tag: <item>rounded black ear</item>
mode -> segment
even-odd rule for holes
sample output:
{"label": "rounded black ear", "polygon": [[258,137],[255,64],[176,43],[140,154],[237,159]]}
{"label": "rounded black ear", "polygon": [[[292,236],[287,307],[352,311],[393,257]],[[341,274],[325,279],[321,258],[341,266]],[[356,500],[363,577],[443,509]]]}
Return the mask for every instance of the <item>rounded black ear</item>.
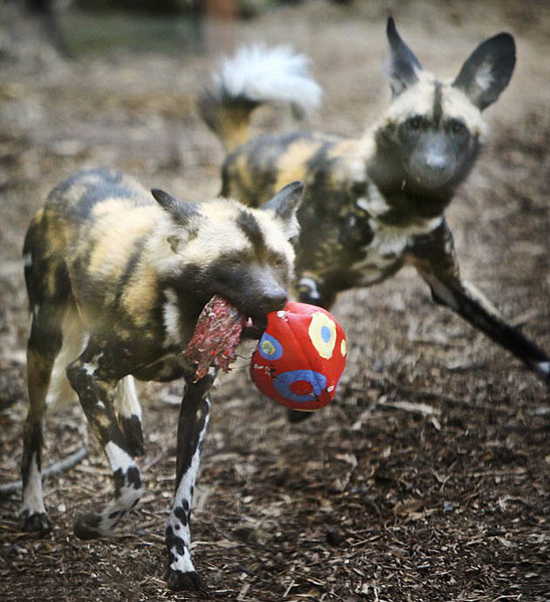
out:
{"label": "rounded black ear", "polygon": [[394,19],[390,16],[387,22],[387,35],[390,47],[390,55],[389,74],[391,82],[392,93],[394,97],[399,95],[406,89],[418,81],[417,72],[422,70],[422,66],[414,54],[402,39],[397,31]]}
{"label": "rounded black ear", "polygon": [[501,33],[480,44],[463,65],[460,72],[452,85],[463,91],[474,105],[483,110],[496,101],[502,92],[507,86],[510,80],[515,66],[516,57],[514,37],[507,33]]}
{"label": "rounded black ear", "polygon": [[155,188],[151,190],[152,195],[162,208],[169,213],[176,222],[181,225],[187,225],[190,219],[194,216],[199,214],[199,210],[197,204],[190,202],[185,202],[178,199],[163,190]]}
{"label": "rounded black ear", "polygon": [[285,186],[271,199],[260,208],[264,210],[272,211],[283,227],[283,230],[288,240],[298,235],[299,231],[298,221],[296,217],[296,213],[303,199],[303,195],[305,188],[304,184],[298,180]]}
{"label": "rounded black ear", "polygon": [[299,181],[295,181],[286,185],[271,199],[261,207],[265,210],[272,210],[278,218],[285,220],[293,218],[302,201],[305,188],[304,184]]}

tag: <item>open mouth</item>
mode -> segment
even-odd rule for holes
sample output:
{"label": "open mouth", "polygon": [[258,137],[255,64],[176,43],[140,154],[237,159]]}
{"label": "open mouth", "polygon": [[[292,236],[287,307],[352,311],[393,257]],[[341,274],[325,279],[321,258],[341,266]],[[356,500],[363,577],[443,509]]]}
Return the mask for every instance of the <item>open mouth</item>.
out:
{"label": "open mouth", "polygon": [[236,349],[242,338],[255,339],[260,339],[267,326],[267,313],[246,316],[241,313],[238,308],[219,295],[214,295],[206,304],[198,318],[193,335],[182,355],[187,365],[195,367],[194,378],[194,383],[206,376],[210,367],[218,368],[227,372],[231,363],[236,360]]}
{"label": "open mouth", "polygon": [[243,338],[259,340],[267,327],[267,315],[257,315],[253,316],[249,316],[243,326],[242,335]]}
{"label": "open mouth", "polygon": [[420,186],[430,189],[437,189],[446,186],[453,177],[454,171],[448,166],[444,168],[440,168],[432,167],[427,164],[423,164],[419,165],[411,165],[411,171],[413,176],[413,180]]}

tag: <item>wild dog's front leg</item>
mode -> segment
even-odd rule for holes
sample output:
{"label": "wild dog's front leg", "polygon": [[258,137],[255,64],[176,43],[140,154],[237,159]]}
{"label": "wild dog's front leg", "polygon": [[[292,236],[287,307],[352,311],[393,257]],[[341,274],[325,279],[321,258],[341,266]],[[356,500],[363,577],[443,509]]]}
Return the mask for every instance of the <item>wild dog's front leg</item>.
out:
{"label": "wild dog's front leg", "polygon": [[101,510],[77,516],[74,527],[75,533],[80,539],[88,539],[110,535],[123,516],[137,504],[143,492],[140,474],[132,453],[118,424],[113,407],[118,379],[104,366],[112,362],[104,362],[104,352],[90,354],[86,352],[68,367],[67,372],[70,383],[78,394],[84,412],[107,456],[114,477],[115,491],[114,499]]}
{"label": "wild dog's front leg", "polygon": [[302,272],[299,277],[295,285],[296,293],[300,302],[314,305],[328,309],[332,306],[336,299],[336,292],[328,290],[329,288],[316,274],[309,272]]}
{"label": "wild dog's front leg", "polygon": [[529,368],[535,372],[543,381],[550,385],[550,359],[543,350],[527,338],[517,329],[505,322],[500,316],[498,312],[486,298],[471,285],[463,281],[440,281],[428,276],[426,280],[430,285],[433,297],[435,301],[446,305],[488,336],[494,341],[511,352]]}
{"label": "wild dog's front leg", "polygon": [[193,589],[200,589],[204,587],[201,579],[195,570],[190,553],[190,516],[192,499],[200,462],[201,448],[206,432],[210,404],[209,392],[215,377],[215,371],[211,370],[208,375],[195,384],[189,379],[182,402],[178,424],[177,447],[176,490],[172,510],[166,528],[166,544],[169,556],[169,564],[166,575],[167,584],[172,590]]}
{"label": "wild dog's front leg", "polygon": [[433,300],[447,306],[460,315],[476,328],[482,331],[494,341],[511,352],[548,384],[550,384],[550,359],[545,352],[527,338],[517,329],[505,322],[495,307],[475,288],[461,279],[454,251],[452,234],[444,222],[441,227],[428,236],[419,240],[409,258],[431,289]]}
{"label": "wild dog's front leg", "polygon": [[[311,272],[302,272],[295,285],[296,293],[300,302],[309,304],[328,309],[332,306],[336,299],[336,293],[329,290],[325,283],[315,274]],[[313,415],[313,412],[307,412],[288,408],[286,411],[288,421],[292,423],[299,423],[305,421]]]}

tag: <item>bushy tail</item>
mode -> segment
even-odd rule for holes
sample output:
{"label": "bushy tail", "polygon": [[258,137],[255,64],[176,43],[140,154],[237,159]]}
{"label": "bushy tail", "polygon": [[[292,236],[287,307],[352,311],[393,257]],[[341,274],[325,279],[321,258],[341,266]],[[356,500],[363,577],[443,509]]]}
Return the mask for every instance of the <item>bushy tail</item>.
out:
{"label": "bushy tail", "polygon": [[213,76],[211,84],[204,91],[199,100],[199,107],[202,118],[221,140],[228,153],[247,141],[250,115],[255,108],[264,103],[289,103],[296,114],[303,115],[310,114],[319,107],[322,93],[319,86],[310,75],[308,67],[309,60],[304,54],[296,54],[289,46],[280,46],[269,48],[257,45],[240,48],[233,57],[224,59]]}

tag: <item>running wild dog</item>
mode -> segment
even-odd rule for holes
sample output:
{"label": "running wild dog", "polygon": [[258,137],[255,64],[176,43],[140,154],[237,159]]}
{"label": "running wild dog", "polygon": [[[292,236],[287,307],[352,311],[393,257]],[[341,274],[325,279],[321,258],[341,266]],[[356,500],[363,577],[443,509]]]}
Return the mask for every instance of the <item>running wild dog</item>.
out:
{"label": "running wild dog", "polygon": [[268,313],[284,306],[293,274],[294,251],[288,239],[298,234],[296,212],[304,188],[298,181],[287,186],[260,210],[248,208],[233,200],[220,199],[198,204],[182,202],[162,191],[152,190],[155,199],[131,177],[106,169],[78,173],[54,189],[30,225],[24,245],[25,271],[32,321],[28,347],[28,384],[30,407],[25,426],[22,474],[24,490],[20,520],[23,530],[44,531],[51,527],[43,502],[41,479],[42,420],[49,405],[76,392],[85,414],[108,459],[114,477],[115,495],[109,503],[75,519],[75,535],[84,539],[110,535],[123,516],[138,503],[144,489],[135,457],[143,453],[141,413],[133,379],[169,381],[182,376],[187,380],[178,423],[176,491],[166,530],[166,543],[169,555],[167,582],[172,589],[192,589],[202,586],[190,556],[189,514],[208,418],[210,389],[215,377],[215,369],[196,383],[180,357],[192,335],[200,312],[213,295],[220,295],[259,325]]}
{"label": "running wild dog", "polygon": [[330,309],[339,292],[356,287],[371,286],[393,275],[405,265],[413,265],[431,289],[433,300],[452,309],[535,371],[546,383],[550,383],[550,362],[547,354],[504,320],[484,296],[461,278],[454,249],[452,234],[443,215],[458,185],[464,181],[476,161],[484,128],[482,112],[497,99],[509,83],[515,64],[515,44],[512,36],[503,32],[483,42],[468,58],[453,82],[442,81],[422,68],[419,61],[398,34],[393,18],[388,18],[387,33],[390,50],[389,74],[392,101],[373,127],[358,139],[344,139],[323,133],[298,131],[247,139],[251,111],[263,103],[287,101],[303,112],[319,105],[319,89],[309,75],[305,57],[280,48],[269,50],[258,47],[241,49],[233,59],[225,59],[198,103],[203,119],[220,138],[228,154],[222,169],[222,192],[254,206],[268,199],[275,189],[296,178],[306,183],[306,193],[298,214],[301,230],[297,245],[295,286],[300,300]]}

